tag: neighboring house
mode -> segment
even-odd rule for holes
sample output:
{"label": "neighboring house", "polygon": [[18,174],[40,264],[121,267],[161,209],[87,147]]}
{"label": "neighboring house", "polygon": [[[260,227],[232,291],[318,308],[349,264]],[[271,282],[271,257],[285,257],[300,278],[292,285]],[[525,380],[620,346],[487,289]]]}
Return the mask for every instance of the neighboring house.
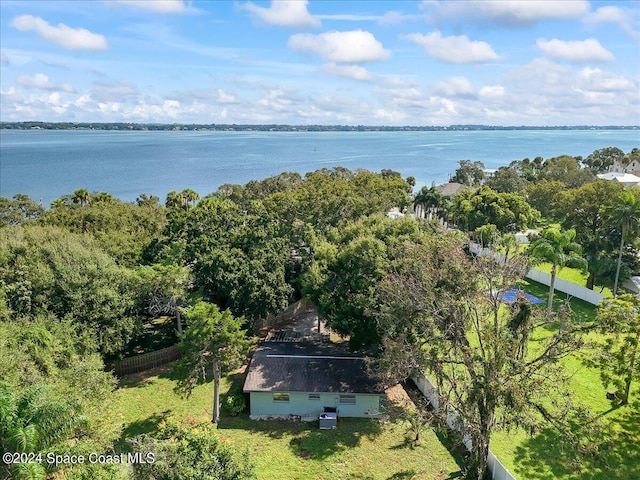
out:
{"label": "neighboring house", "polygon": [[344,346],[337,344],[313,342],[261,342],[254,353],[248,368],[243,390],[249,396],[250,418],[261,418],[295,416],[318,418],[325,407],[335,408],[339,417],[364,417],[375,418],[379,416],[381,398],[385,393],[378,380],[369,374],[364,358],[349,352]]}
{"label": "neighboring house", "polygon": [[627,164],[624,164],[621,160],[616,160],[613,165],[609,168],[609,172],[614,173],[627,173],[635,175],[640,176],[640,161],[634,160]]}
{"label": "neighboring house", "polygon": [[639,297],[640,297],[640,276],[633,276],[623,282],[622,287],[629,292]]}
{"label": "neighboring house", "polygon": [[401,212],[399,208],[398,207],[394,207],[386,213],[386,216],[391,219],[405,218],[405,214]]}
{"label": "neighboring house", "polygon": [[601,179],[615,181],[623,184],[626,188],[638,185],[640,185],[640,177],[637,176],[630,173],[626,173],[608,172],[610,173],[600,174],[596,176]]}
{"label": "neighboring house", "polygon": [[454,182],[450,182],[442,185],[436,186],[436,189],[444,196],[453,196],[462,191],[468,189],[473,188],[466,185]]}

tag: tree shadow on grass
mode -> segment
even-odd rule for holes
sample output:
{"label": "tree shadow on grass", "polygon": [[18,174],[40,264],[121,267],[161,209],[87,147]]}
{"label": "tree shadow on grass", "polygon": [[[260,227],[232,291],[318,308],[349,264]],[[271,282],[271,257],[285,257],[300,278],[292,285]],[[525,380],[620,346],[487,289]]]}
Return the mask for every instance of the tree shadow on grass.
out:
{"label": "tree shadow on grass", "polygon": [[166,378],[175,380],[175,378],[171,372],[171,364],[149,369],[138,373],[126,375],[119,378],[118,383],[118,388],[144,388],[152,385],[153,379],[157,377],[160,378]]}
{"label": "tree shadow on grass", "polygon": [[369,419],[339,418],[337,429],[325,430],[320,430],[317,422],[306,422],[292,419],[250,420],[246,414],[236,417],[223,417],[217,428],[221,430],[228,429],[241,429],[256,435],[262,435],[275,439],[289,439],[289,447],[298,457],[319,460],[325,459],[339,452],[358,446],[362,438],[373,439],[383,432],[379,420]]}
{"label": "tree shadow on grass", "polygon": [[403,471],[397,472],[391,476],[387,477],[387,480],[411,480],[416,478],[417,472],[414,470],[405,470]]}
{"label": "tree shadow on grass", "polygon": [[609,480],[618,479],[623,480],[640,478],[640,410],[637,405],[610,409],[602,415],[609,424],[609,428],[606,445],[600,449],[597,455],[582,456],[565,441],[556,430],[547,429],[528,439],[515,450],[515,474],[520,478],[535,480],[580,479],[586,476],[593,480]]}
{"label": "tree shadow on grass", "polygon": [[[434,421],[432,428],[437,437],[440,442],[449,452],[462,472],[466,469],[467,461],[469,453],[462,441],[461,436]],[[404,389],[411,400],[416,404],[420,404],[425,398],[412,379],[402,383]],[[455,475],[460,474],[459,477],[450,476],[447,478],[457,478],[462,477],[462,473],[456,471]],[[432,409],[430,405],[427,408]]]}
{"label": "tree shadow on grass", "polygon": [[317,423],[306,422],[306,428],[299,432],[290,440],[289,445],[294,454],[303,458],[322,460],[341,452],[358,446],[363,438],[375,439],[382,431],[382,427],[379,421],[370,419],[343,418],[338,420],[338,428],[327,430],[320,430]]}
{"label": "tree shadow on grass", "polygon": [[121,433],[120,437],[117,441],[117,446],[126,450],[130,450],[130,446],[125,440],[136,436],[153,432],[158,429],[158,425],[162,420],[166,418],[170,412],[169,410],[164,412],[154,414],[144,419],[132,422],[124,427]]}

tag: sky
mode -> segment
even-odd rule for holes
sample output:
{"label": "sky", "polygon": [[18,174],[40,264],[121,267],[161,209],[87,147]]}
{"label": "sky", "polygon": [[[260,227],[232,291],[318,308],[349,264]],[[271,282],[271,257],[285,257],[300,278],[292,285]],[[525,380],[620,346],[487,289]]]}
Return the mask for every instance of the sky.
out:
{"label": "sky", "polygon": [[303,1],[78,0],[74,1],[0,0],[0,121],[11,121],[248,124],[438,126],[460,124],[547,126],[574,125],[640,125],[640,1],[537,0]]}

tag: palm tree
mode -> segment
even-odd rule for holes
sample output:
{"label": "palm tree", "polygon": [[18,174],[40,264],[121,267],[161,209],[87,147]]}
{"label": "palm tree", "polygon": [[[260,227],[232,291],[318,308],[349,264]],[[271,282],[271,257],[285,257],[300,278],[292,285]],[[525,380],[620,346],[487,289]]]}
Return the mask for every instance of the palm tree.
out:
{"label": "palm tree", "polygon": [[98,192],[93,195],[93,203],[109,204],[113,204],[115,200],[113,196],[107,192]]}
{"label": "palm tree", "polygon": [[72,199],[73,203],[81,204],[80,205],[80,206],[84,206],[88,204],[91,198],[90,194],[89,193],[86,189],[82,188],[74,191],[73,194]]}
{"label": "palm tree", "polygon": [[424,187],[417,193],[414,199],[414,209],[419,206],[425,215],[426,217],[427,210],[429,213],[429,220],[431,220],[432,215],[437,212],[443,201],[443,197],[439,190],[433,186],[429,188]]}
{"label": "palm tree", "polygon": [[200,197],[198,193],[195,191],[191,189],[184,189],[181,193],[185,203],[185,208],[188,208],[192,203],[192,201],[194,206],[196,201],[198,201]]}
{"label": "palm tree", "polygon": [[167,195],[165,205],[167,208],[171,208],[184,207],[184,198],[181,193],[174,191],[170,191]]}
{"label": "palm tree", "polygon": [[603,212],[609,219],[609,223],[621,227],[621,238],[619,248],[613,294],[615,297],[617,294],[618,286],[622,260],[622,255],[626,241],[630,241],[637,236],[640,230],[640,188],[636,188],[624,190],[615,198],[613,202],[603,207]]}
{"label": "palm tree", "polygon": [[587,266],[587,261],[580,255],[581,251],[581,246],[574,241],[576,234],[575,230],[570,230],[562,231],[556,228],[548,228],[542,231],[541,236],[534,241],[531,246],[530,255],[535,259],[542,261],[547,261],[552,264],[548,303],[548,312],[552,313],[552,308],[556,277],[557,273],[565,266],[574,267],[586,270]]}
{"label": "palm tree", "polygon": [[[84,420],[79,414],[79,405],[74,402],[54,397],[48,387],[42,384],[33,384],[18,394],[9,384],[0,383],[0,451],[5,452],[31,453],[41,452],[67,439]],[[15,464],[10,467],[3,467],[0,462],[0,478],[45,478],[44,464],[34,462],[29,464]]]}

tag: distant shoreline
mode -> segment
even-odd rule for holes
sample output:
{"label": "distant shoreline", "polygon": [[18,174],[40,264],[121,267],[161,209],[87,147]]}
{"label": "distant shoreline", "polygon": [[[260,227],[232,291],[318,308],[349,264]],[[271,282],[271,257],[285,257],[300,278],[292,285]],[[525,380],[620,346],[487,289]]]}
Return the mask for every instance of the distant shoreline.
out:
{"label": "distant shoreline", "polygon": [[347,125],[297,125],[275,124],[184,124],[178,123],[170,124],[106,122],[57,122],[27,121],[25,122],[0,122],[0,129],[25,130],[84,130],[135,131],[259,131],[266,132],[270,131],[279,132],[331,132],[418,131],[483,131],[568,130],[640,130],[640,126],[622,126],[618,125],[600,126],[583,125],[565,126],[510,126],[476,125],[422,126],[371,126],[359,125],[355,126]]}

